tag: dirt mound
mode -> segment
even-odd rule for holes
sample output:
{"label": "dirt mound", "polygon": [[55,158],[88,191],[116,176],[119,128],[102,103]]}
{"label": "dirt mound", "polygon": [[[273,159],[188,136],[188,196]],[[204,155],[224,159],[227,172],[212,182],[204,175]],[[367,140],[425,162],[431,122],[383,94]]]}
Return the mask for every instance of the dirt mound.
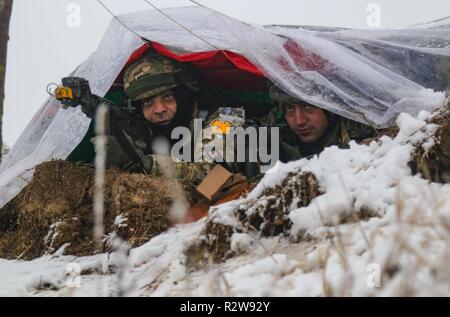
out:
{"label": "dirt mound", "polygon": [[[52,161],[36,167],[33,179],[21,193],[0,210],[0,257],[11,259],[32,259],[43,255],[52,253],[66,245],[63,254],[85,255],[94,254],[96,247],[93,238],[93,194],[94,170],[92,166],[61,161]],[[108,251],[109,245],[108,237],[114,232],[129,243],[133,247],[139,246],[170,227],[168,212],[176,197],[167,190],[175,185],[166,179],[137,174],[132,174],[113,169],[108,171],[105,176],[105,234],[104,251]],[[178,195],[185,195],[180,191]]]}
{"label": "dirt mound", "polygon": [[216,222],[215,219],[221,217],[214,214],[209,218],[198,241],[192,245],[188,247],[185,253],[187,257],[187,266],[198,268],[208,264],[209,259],[217,263],[234,256],[235,252],[231,248],[231,236],[235,233],[249,233],[251,236],[260,237],[276,236],[280,234],[288,236],[292,223],[288,216],[290,208],[294,202],[298,208],[308,206],[313,199],[322,194],[315,176],[309,172],[301,172],[297,173],[290,173],[280,186],[273,188],[267,189],[258,200],[248,200],[241,203],[232,213],[239,226],[223,225],[220,220]]}
{"label": "dirt mound", "polygon": [[421,144],[416,147],[415,152],[409,164],[414,175],[419,172],[422,176],[430,181],[444,183],[450,183],[450,97],[445,106],[438,111],[432,118],[429,123],[438,125],[439,127],[434,137],[434,145],[430,148],[425,150]]}

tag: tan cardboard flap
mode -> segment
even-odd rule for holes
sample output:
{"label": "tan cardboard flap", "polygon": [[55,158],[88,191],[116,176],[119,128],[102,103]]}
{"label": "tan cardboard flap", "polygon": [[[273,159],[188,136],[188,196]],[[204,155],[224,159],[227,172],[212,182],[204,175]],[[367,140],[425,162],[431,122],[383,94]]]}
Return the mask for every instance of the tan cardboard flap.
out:
{"label": "tan cardboard flap", "polygon": [[228,181],[232,178],[233,174],[220,165],[216,165],[208,174],[205,178],[197,188],[197,191],[202,195],[209,200],[214,200],[215,196]]}

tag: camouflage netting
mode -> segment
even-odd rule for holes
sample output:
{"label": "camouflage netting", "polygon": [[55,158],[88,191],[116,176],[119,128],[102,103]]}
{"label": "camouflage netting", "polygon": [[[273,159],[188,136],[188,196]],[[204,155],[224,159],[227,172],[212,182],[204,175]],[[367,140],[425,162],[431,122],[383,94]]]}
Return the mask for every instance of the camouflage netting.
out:
{"label": "camouflage netting", "polygon": [[299,208],[307,206],[312,200],[321,194],[318,182],[313,174],[308,172],[301,172],[297,173],[290,173],[280,186],[267,189],[258,200],[244,199],[243,203],[233,210],[232,215],[235,221],[235,225],[225,225],[221,219],[221,215],[217,213],[213,213],[208,220],[201,234],[200,239],[186,250],[187,262],[187,267],[201,267],[206,264],[210,259],[214,262],[220,262],[235,255],[235,252],[231,250],[231,238],[234,233],[247,233],[258,238],[282,235],[288,236],[292,223],[288,216],[291,207]]}
{"label": "camouflage netting", "polygon": [[[94,170],[91,166],[60,161],[52,161],[38,166],[33,179],[24,190],[0,210],[0,258],[15,259],[31,259],[47,254],[53,253],[68,243],[62,254],[87,255],[95,253],[96,248],[93,236],[94,219],[92,210]],[[168,229],[170,225],[168,214],[170,208],[177,197],[168,192],[168,188],[173,188],[168,180],[162,178],[150,177],[140,174],[131,174],[113,169],[108,171],[105,176],[105,232],[104,251],[110,251],[110,238],[113,231],[133,247],[141,245],[153,237]],[[182,190],[176,195],[184,195]]]}

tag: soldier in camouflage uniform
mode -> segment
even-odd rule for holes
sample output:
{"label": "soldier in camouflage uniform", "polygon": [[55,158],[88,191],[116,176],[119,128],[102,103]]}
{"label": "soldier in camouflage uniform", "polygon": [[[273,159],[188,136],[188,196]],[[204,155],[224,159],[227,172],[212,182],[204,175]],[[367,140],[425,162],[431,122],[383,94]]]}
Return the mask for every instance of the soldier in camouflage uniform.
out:
{"label": "soldier in camouflage uniform", "polygon": [[[171,132],[178,127],[187,127],[194,137],[194,119],[201,119],[203,123],[202,129],[205,136],[200,143],[189,140],[193,151],[203,151],[204,147],[211,144],[227,132],[223,130],[221,116],[225,113],[232,114],[232,121],[234,126],[243,126],[245,119],[242,112],[226,108],[219,109],[209,116],[207,110],[199,110],[197,99],[199,90],[198,77],[195,68],[187,63],[181,63],[150,51],[124,71],[124,91],[130,102],[130,106],[136,115],[141,117],[147,125],[153,140],[158,137],[164,137],[172,147],[178,140],[171,140]],[[108,142],[108,154],[110,165],[115,165],[133,171],[139,170],[136,163],[143,167],[146,173],[157,176],[162,176],[178,180],[188,186],[190,190],[197,186],[214,166],[221,153],[218,149],[215,156],[195,163],[192,156],[190,162],[175,162],[170,155],[153,154],[152,145],[147,142],[143,142],[138,133],[131,128],[123,131],[132,147],[138,154],[140,162],[131,162],[126,155],[125,149],[121,148],[113,138]],[[221,163],[234,173],[243,171],[243,165]]]}
{"label": "soldier in camouflage uniform", "polygon": [[270,88],[270,95],[272,99],[278,102],[282,109],[287,126],[282,128],[281,132],[280,153],[280,161],[287,162],[296,160],[318,154],[326,147],[333,145],[343,148],[347,147],[350,140],[354,140],[359,142],[369,138],[373,138],[377,133],[375,129],[357,122],[338,116],[299,99],[293,97],[283,92],[273,84]]}

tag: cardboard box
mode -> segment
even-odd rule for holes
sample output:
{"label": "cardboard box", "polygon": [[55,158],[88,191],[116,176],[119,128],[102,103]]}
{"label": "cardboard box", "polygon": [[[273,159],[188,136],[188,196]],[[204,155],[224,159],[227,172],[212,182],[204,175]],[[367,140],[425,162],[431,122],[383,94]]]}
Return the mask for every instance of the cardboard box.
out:
{"label": "cardboard box", "polygon": [[197,188],[197,191],[203,196],[210,201],[214,201],[222,197],[228,193],[233,186],[244,181],[246,178],[239,174],[233,174],[226,169],[220,165],[216,165],[209,173]]}

